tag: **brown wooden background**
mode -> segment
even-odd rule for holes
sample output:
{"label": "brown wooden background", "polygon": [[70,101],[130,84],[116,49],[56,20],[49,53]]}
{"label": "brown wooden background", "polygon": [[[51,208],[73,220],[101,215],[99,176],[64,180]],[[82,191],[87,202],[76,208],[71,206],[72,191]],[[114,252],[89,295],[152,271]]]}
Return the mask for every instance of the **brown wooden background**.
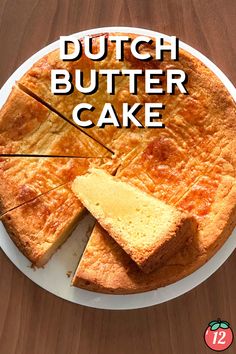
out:
{"label": "brown wooden background", "polygon": [[[204,346],[203,333],[208,321],[221,317],[230,322],[236,334],[236,253],[207,281],[189,293],[167,303],[146,309],[127,311],[106,311],[87,308],[64,301],[44,291],[29,280],[14,267],[1,251],[0,261],[0,354],[124,354],[128,353],[143,354],[202,354],[212,352]],[[236,58],[236,0],[106,0],[79,0],[0,0],[0,86],[21,63],[35,52],[61,36],[82,30],[101,26],[120,25],[142,27],[177,36],[184,41],[202,52],[215,62],[235,84],[236,80],[235,62]],[[236,343],[226,353],[236,353]]]}

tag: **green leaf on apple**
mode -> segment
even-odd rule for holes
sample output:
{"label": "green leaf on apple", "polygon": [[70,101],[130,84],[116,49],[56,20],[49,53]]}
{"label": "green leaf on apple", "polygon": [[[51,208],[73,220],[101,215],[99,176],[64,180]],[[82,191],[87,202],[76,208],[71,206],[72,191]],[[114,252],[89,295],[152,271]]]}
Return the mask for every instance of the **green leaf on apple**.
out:
{"label": "green leaf on apple", "polygon": [[213,324],[211,327],[212,332],[213,331],[217,330],[220,326],[220,323],[215,323],[217,324]]}
{"label": "green leaf on apple", "polygon": [[219,322],[216,321],[211,321],[209,324],[210,328],[211,327],[215,324]]}
{"label": "green leaf on apple", "polygon": [[220,328],[226,329],[229,328],[228,324],[224,322],[223,321],[220,325]]}

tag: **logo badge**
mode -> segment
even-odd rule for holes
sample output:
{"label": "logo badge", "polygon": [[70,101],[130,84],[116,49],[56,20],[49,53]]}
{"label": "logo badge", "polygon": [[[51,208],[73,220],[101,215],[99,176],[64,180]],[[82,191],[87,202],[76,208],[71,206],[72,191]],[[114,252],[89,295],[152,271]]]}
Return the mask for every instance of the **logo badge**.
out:
{"label": "logo badge", "polygon": [[229,323],[226,321],[222,321],[218,319],[214,321],[211,321],[205,331],[204,335],[204,339],[207,346],[211,349],[218,352],[223,351],[229,348],[233,342],[234,338],[233,332],[231,328]]}

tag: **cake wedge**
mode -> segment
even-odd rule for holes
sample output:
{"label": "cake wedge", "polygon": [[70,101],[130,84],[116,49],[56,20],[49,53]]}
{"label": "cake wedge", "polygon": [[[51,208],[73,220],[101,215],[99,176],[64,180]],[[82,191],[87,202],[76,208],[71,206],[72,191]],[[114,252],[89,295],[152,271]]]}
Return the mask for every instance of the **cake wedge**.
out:
{"label": "cake wedge", "polygon": [[100,224],[136,263],[143,271],[148,273],[158,267],[181,248],[189,237],[193,236],[197,231],[197,225],[194,218],[163,202],[114,177],[103,171],[93,167],[87,174],[76,178],[72,185],[72,189],[79,199],[97,220]]}
{"label": "cake wedge", "polygon": [[79,220],[83,214],[84,209],[83,206],[74,195],[70,189],[69,184],[59,187],[47,192],[28,202],[4,214],[1,219],[11,238],[16,245],[32,264],[33,266],[40,267],[44,266],[55,252],[70,235],[77,225]]}

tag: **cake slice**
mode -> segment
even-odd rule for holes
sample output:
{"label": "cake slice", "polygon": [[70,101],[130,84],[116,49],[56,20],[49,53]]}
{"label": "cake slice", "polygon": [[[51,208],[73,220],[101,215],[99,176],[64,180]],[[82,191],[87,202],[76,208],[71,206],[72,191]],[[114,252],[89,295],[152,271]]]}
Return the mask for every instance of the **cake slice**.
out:
{"label": "cake slice", "polygon": [[114,177],[99,169],[91,169],[88,174],[76,178],[72,185],[72,189],[79,199],[98,221],[102,226],[137,264],[144,272],[150,272],[164,262],[182,246],[186,240],[196,232],[196,224],[193,218],[186,215],[175,208],[161,201]]}
{"label": "cake slice", "polygon": [[69,236],[75,227],[84,209],[82,205],[72,192],[68,186],[62,186],[46,193],[5,214],[1,218],[9,234],[14,242],[20,250],[35,266],[40,267],[45,265],[55,251]]}

